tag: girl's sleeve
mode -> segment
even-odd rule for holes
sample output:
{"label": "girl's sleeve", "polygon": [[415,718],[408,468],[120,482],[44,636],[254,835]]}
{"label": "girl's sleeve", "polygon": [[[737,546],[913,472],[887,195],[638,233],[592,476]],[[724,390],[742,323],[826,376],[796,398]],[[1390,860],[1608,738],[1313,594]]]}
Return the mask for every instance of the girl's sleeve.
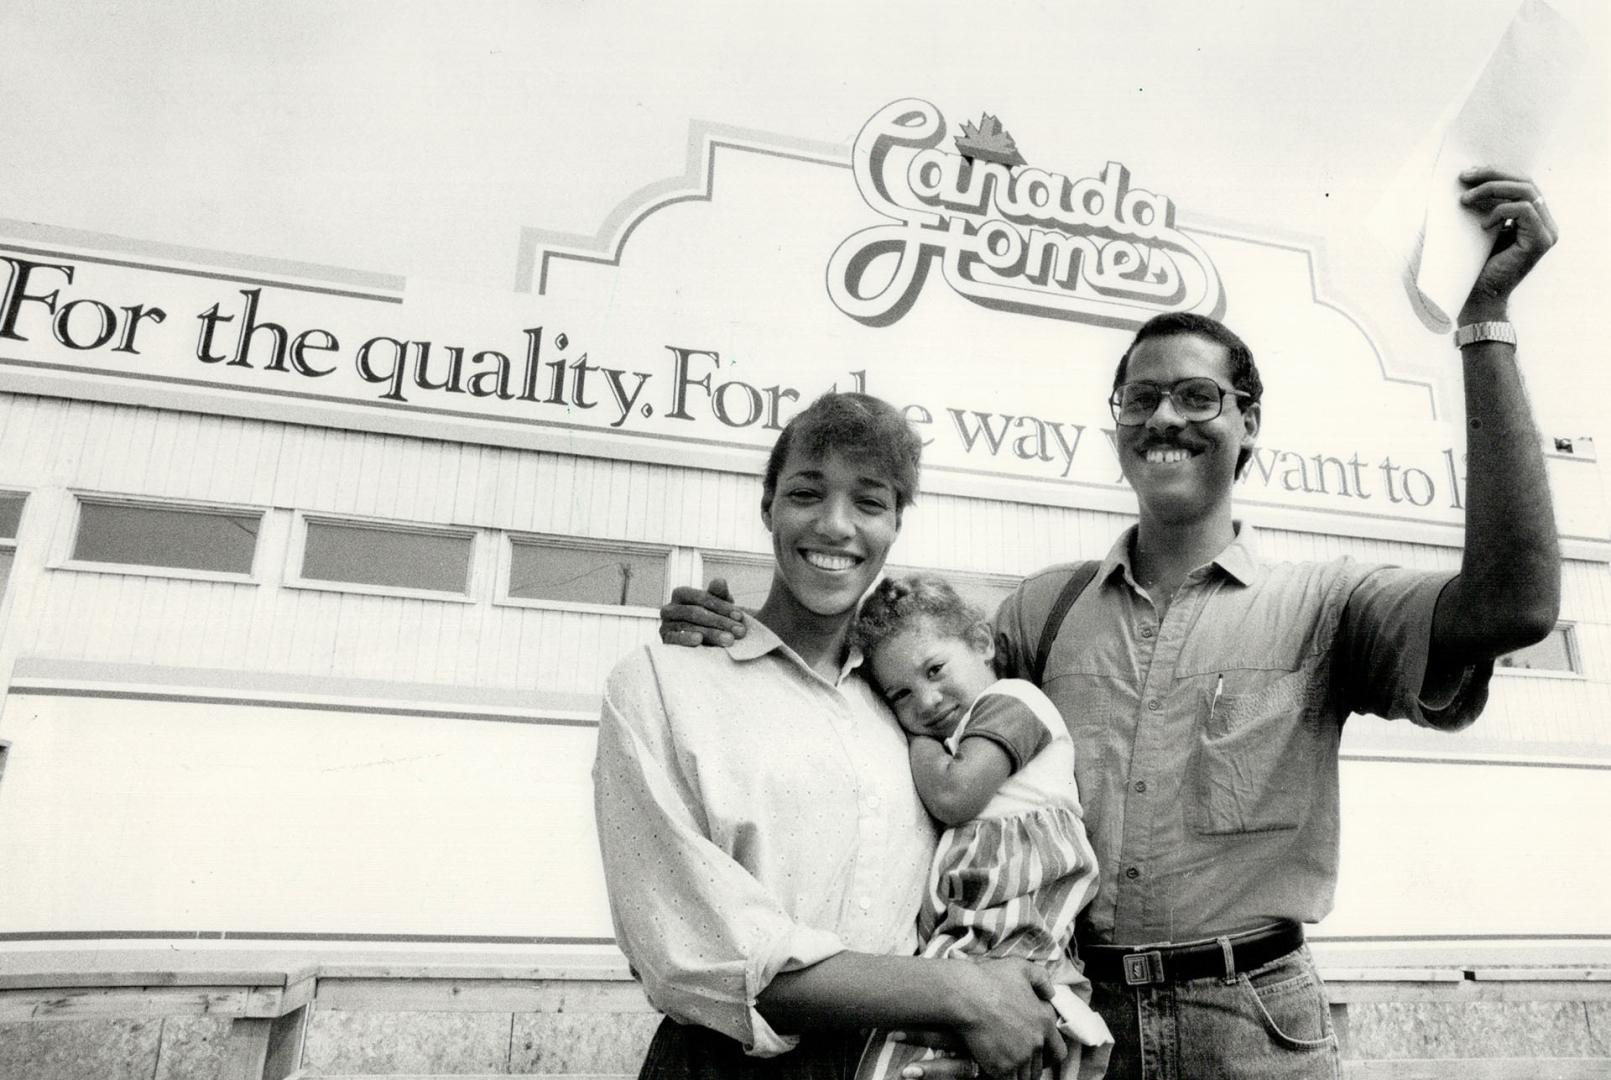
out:
{"label": "girl's sleeve", "polygon": [[1025,702],[1010,693],[987,691],[974,704],[965,727],[957,733],[963,738],[974,737],[987,738],[1001,747],[1011,762],[1013,772],[1017,772],[1052,741],[1052,734],[1044,723]]}
{"label": "girl's sleeve", "polygon": [[778,1034],[754,1008],[757,997],[777,973],[811,966],[846,948],[836,934],[797,923],[750,873],[705,837],[698,797],[678,768],[652,659],[647,650],[638,650],[611,673],[604,699],[593,776],[597,828],[617,942],[641,980],[652,1004],[676,1021],[712,1028],[741,1042],[750,1054],[769,1057],[792,1049],[799,1039]]}

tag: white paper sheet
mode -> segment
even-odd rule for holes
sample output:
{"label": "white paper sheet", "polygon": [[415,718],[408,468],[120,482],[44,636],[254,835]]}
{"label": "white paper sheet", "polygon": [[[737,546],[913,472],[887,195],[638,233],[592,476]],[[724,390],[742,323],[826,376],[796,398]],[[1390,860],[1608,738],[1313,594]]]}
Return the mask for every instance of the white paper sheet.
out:
{"label": "white paper sheet", "polygon": [[1569,100],[1571,88],[1586,51],[1574,27],[1544,0],[1525,0],[1442,136],[1428,176],[1423,165],[1410,167],[1427,177],[1421,189],[1420,227],[1407,260],[1405,282],[1413,307],[1430,330],[1447,332],[1495,241],[1494,232],[1482,230],[1479,217],[1459,204],[1461,170],[1481,164],[1525,175],[1536,175],[1548,128]]}

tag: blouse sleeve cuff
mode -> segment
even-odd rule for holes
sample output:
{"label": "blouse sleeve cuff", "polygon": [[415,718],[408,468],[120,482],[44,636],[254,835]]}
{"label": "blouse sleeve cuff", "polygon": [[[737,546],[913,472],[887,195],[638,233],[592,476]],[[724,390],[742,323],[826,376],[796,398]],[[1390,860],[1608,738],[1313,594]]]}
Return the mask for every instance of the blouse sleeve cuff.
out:
{"label": "blouse sleeve cuff", "polygon": [[796,926],[776,941],[771,949],[757,954],[751,961],[747,975],[747,992],[751,1038],[746,1042],[745,1049],[748,1056],[773,1057],[793,1049],[799,1042],[799,1036],[779,1034],[755,1008],[755,1001],[777,974],[809,967],[845,950],[845,946],[838,936],[828,931],[802,926]]}

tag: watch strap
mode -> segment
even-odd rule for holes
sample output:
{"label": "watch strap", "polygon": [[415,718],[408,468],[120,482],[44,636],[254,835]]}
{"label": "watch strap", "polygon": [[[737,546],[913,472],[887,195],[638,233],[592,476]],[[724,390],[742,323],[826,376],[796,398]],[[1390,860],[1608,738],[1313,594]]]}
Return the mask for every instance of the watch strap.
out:
{"label": "watch strap", "polygon": [[1492,341],[1505,343],[1515,347],[1518,340],[1514,325],[1507,321],[1483,321],[1458,327],[1454,334],[1454,342],[1457,348],[1463,348],[1478,342]]}

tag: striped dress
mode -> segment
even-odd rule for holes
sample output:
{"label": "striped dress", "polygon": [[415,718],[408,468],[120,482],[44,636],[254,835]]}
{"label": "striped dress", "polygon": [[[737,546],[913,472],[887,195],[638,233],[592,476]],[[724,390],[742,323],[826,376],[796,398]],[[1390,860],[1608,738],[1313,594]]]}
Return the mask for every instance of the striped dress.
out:
{"label": "striped dress", "polygon": [[[1088,1005],[1089,984],[1068,954],[1077,915],[1093,897],[1097,882],[1097,862],[1084,827],[1074,774],[1074,751],[1070,735],[1054,704],[1029,681],[1005,678],[991,685],[975,701],[945,745],[954,755],[965,737],[987,737],[1004,749],[1014,769],[977,817],[947,830],[940,839],[930,870],[927,896],[919,918],[922,956],[934,958],[1018,958],[1045,965],[1062,988],[1055,1002],[1072,1052],[1063,1077],[1101,1076],[1111,1041],[1105,1026]],[[889,1042],[882,1031],[874,1032],[858,1069],[857,1080],[892,1080],[906,1064],[932,1056],[932,1051]]]}

